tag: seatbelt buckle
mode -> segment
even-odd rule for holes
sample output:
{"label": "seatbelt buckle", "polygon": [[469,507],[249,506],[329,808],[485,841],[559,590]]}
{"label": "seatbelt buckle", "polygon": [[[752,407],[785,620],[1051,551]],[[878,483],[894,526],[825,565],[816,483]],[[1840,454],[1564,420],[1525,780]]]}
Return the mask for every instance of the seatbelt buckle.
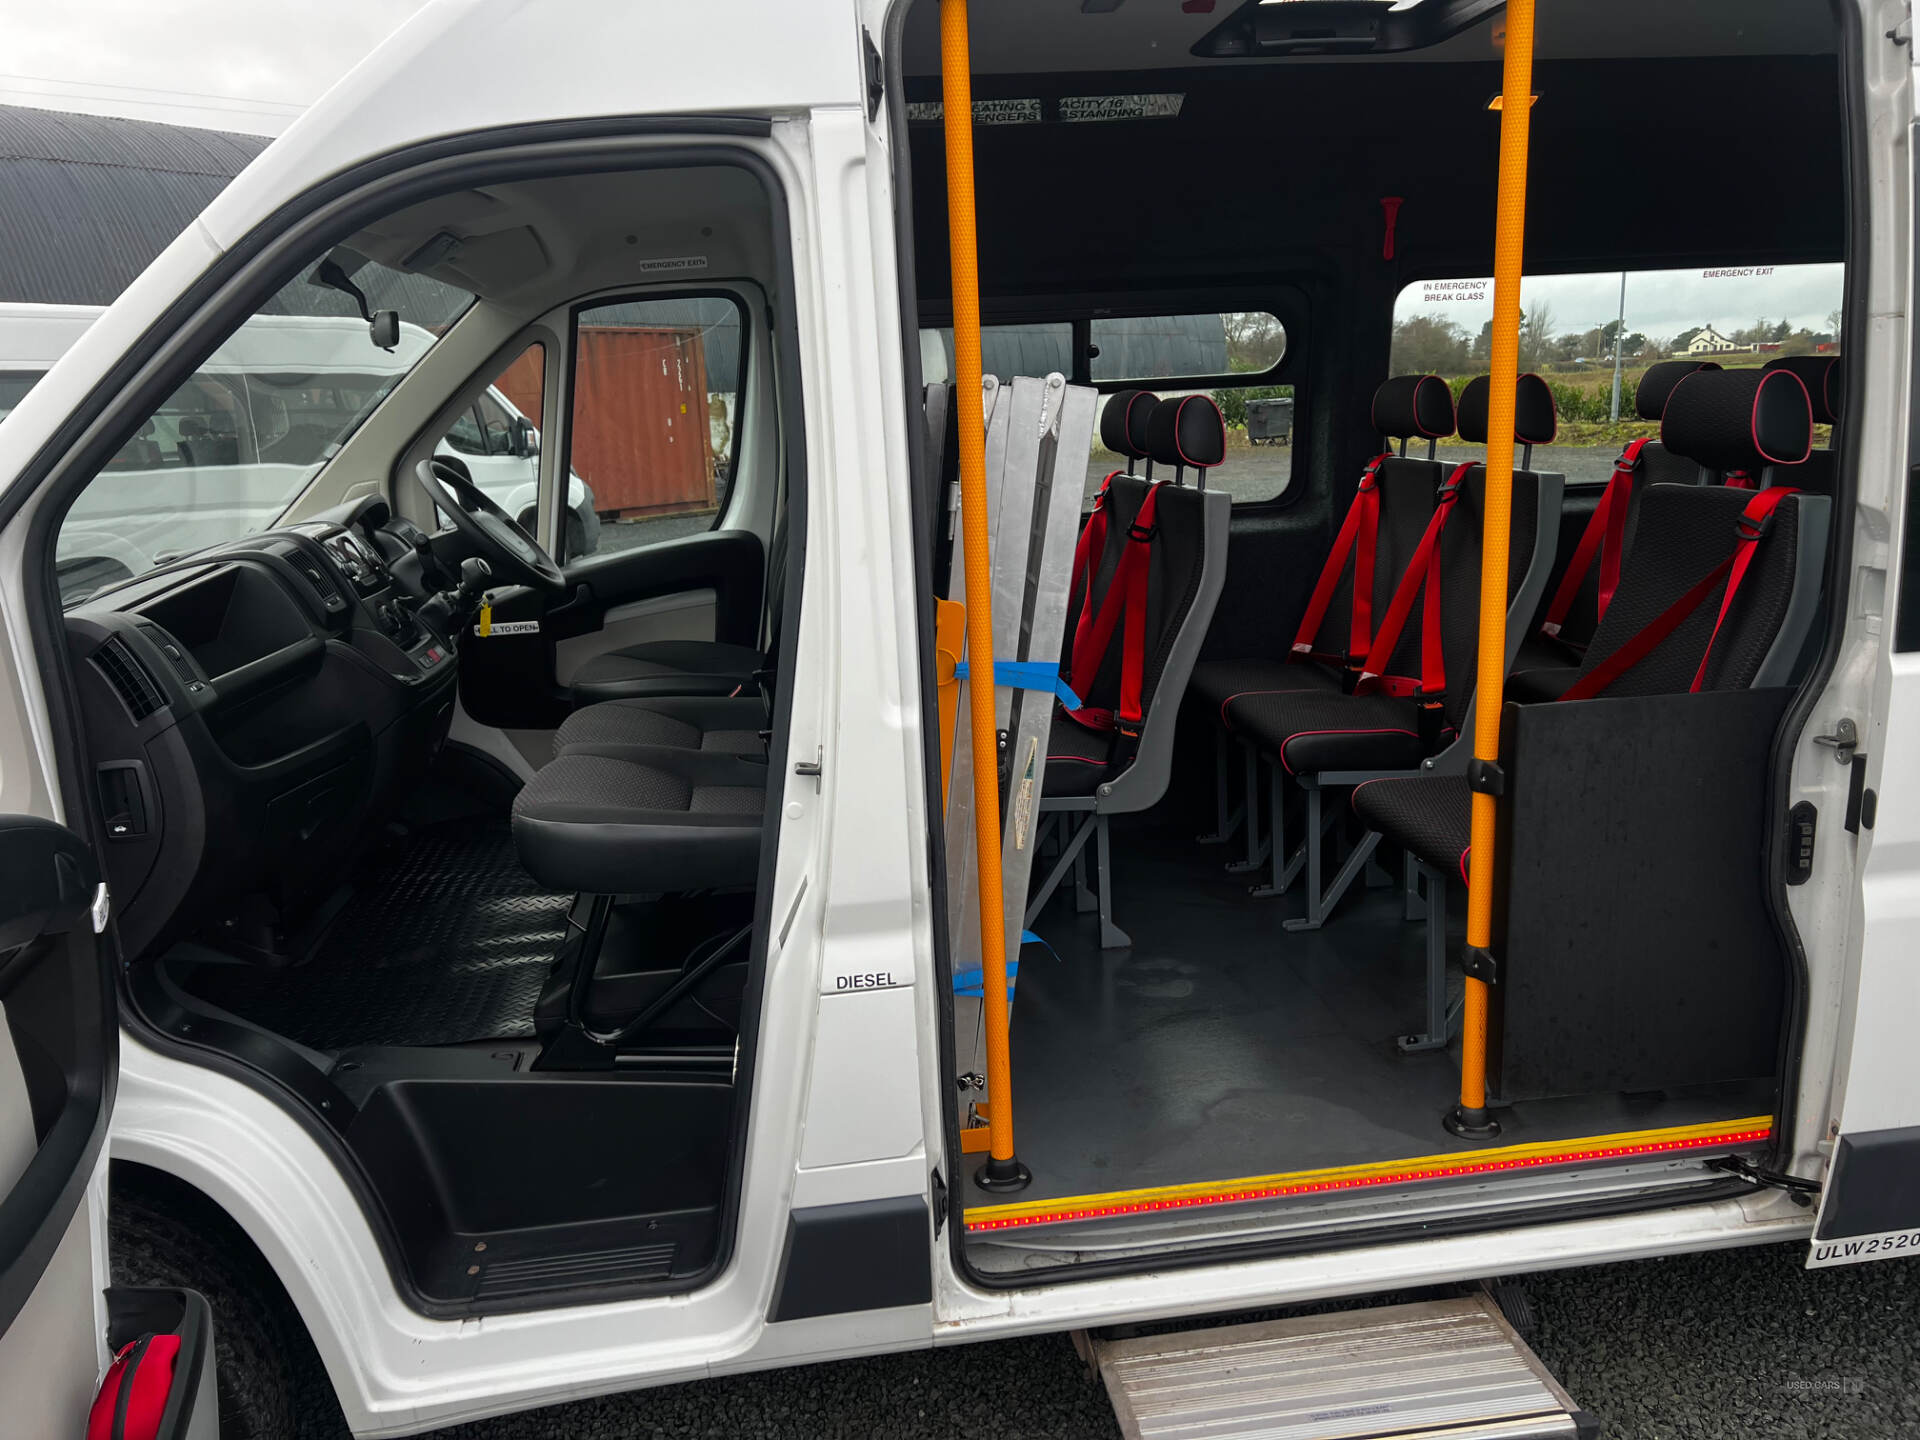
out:
{"label": "seatbelt buckle", "polygon": [[1770,532],[1774,518],[1774,510],[1770,508],[1756,516],[1743,511],[1736,521],[1736,533],[1739,540],[1745,543],[1756,543]]}
{"label": "seatbelt buckle", "polygon": [[1159,527],[1157,523],[1143,529],[1136,521],[1128,523],[1127,532],[1129,540],[1139,543],[1150,543],[1157,535]]}

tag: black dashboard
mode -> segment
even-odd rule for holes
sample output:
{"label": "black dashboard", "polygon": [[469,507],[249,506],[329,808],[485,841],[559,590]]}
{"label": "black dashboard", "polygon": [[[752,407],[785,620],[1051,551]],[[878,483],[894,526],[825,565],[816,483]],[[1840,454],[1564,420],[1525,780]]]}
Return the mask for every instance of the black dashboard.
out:
{"label": "black dashboard", "polygon": [[451,724],[461,624],[431,598],[447,584],[420,532],[369,498],[324,518],[254,535],[169,564],[90,598],[64,616],[81,698],[122,944],[129,957],[212,928],[225,946],[277,958],[292,953],[302,929],[323,920],[325,901],[433,759]]}

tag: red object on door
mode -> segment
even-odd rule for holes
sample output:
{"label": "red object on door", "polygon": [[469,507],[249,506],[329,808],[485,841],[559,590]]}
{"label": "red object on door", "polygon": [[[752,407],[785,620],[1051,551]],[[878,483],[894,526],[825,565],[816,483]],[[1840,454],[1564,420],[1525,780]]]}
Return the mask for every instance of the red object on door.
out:
{"label": "red object on door", "polygon": [[148,1335],[126,1345],[118,1354],[104,1378],[90,1412],[86,1434],[88,1440],[155,1440],[170,1396],[180,1345],[178,1334]]}

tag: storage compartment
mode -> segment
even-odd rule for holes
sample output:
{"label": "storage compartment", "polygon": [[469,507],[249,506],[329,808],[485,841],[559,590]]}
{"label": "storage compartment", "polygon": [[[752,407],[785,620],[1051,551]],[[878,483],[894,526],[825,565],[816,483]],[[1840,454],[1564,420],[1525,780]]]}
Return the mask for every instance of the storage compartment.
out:
{"label": "storage compartment", "polygon": [[263,572],[249,565],[230,565],[198,578],[190,585],[142,607],[141,613],[171,633],[196,659],[204,671],[217,682],[221,676],[310,637],[308,625],[284,589]]}

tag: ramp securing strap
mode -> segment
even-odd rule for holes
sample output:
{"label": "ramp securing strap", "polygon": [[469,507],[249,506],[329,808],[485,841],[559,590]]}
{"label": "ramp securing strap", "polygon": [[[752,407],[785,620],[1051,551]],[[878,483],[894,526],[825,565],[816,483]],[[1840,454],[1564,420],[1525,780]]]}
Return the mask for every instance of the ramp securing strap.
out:
{"label": "ramp securing strap", "polygon": [[[1058,663],[1034,661],[996,661],[994,667],[995,684],[1001,687],[1039,691],[1056,695],[1069,710],[1079,710],[1081,701],[1061,674]],[[969,663],[963,660],[955,665],[955,678],[965,678],[969,672]]]}

